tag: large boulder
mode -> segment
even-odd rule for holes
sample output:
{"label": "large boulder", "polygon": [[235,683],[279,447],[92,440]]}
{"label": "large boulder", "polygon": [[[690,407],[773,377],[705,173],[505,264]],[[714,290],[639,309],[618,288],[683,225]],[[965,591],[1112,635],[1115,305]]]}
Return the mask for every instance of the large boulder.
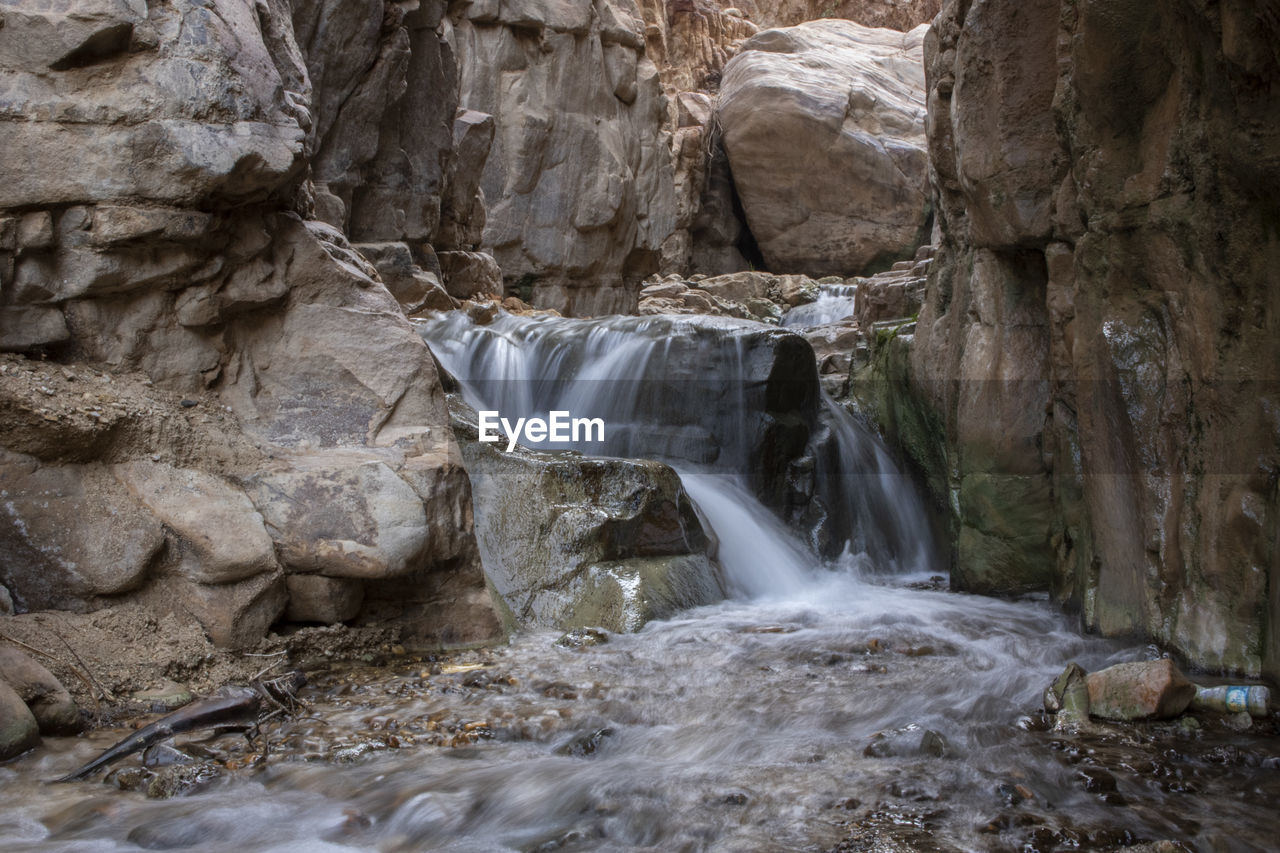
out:
{"label": "large boulder", "polygon": [[166,540],[161,522],[104,465],[45,465],[33,457],[0,451],[0,579],[13,593],[16,605],[24,609],[60,608],[82,609],[99,596],[120,595],[141,586]]}
{"label": "large boulder", "polygon": [[716,111],[734,180],[751,233],[771,271],[815,276],[860,274],[910,256],[926,238],[930,210],[925,125],[923,46],[925,26],[906,33],[866,28],[849,22],[823,20],[785,29],[765,31],[749,39],[725,70]]}
{"label": "large boulder", "polygon": [[421,560],[432,534],[421,497],[383,461],[371,454],[349,453],[291,457],[254,475],[246,486],[263,514],[286,570],[292,574],[319,574],[334,578],[373,579],[404,576]]}
{"label": "large boulder", "polygon": [[84,719],[70,694],[57,678],[46,668],[18,649],[0,646],[0,683],[6,683],[19,695],[37,721],[41,733],[48,735],[68,735],[80,732],[84,727]]}
{"label": "large boulder", "polygon": [[40,741],[40,734],[38,724],[31,711],[12,687],[0,679],[0,761],[8,760],[38,745]]}
{"label": "large boulder", "polygon": [[509,453],[479,440],[475,412],[459,401],[453,401],[454,422],[473,485],[479,541],[487,575],[519,625],[566,628],[593,625],[616,631],[633,631],[651,619],[668,617],[683,609],[717,601],[725,595],[708,552],[708,540],[676,473],[666,465],[652,461],[588,458],[565,452],[542,453],[519,448]]}
{"label": "large boulder", "polygon": [[1168,658],[1159,660],[1118,664],[1087,675],[1086,682],[1089,698],[1089,713],[1094,716],[1115,720],[1164,719],[1177,716],[1187,709],[1197,689]]}

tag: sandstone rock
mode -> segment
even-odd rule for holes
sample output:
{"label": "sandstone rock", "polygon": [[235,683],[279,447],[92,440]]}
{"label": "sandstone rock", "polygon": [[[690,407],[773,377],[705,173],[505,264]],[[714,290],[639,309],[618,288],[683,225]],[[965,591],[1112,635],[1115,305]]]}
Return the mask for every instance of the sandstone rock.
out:
{"label": "sandstone rock", "polygon": [[643,26],[633,0],[605,0],[573,3],[472,3],[454,30],[464,107],[494,116],[495,136],[481,183],[488,206],[482,249],[493,254],[509,281],[525,281],[531,292],[516,294],[535,305],[582,315],[634,309],[636,284],[656,269],[662,244],[674,228],[674,202],[670,154],[664,131],[665,109],[656,68],[643,54]]}
{"label": "sandstone rock", "polygon": [[[222,199],[257,199],[294,179],[302,166],[304,131],[288,94],[297,81],[282,78],[280,70],[298,61],[292,39],[276,39],[263,32],[255,9],[230,0],[202,4],[183,1],[152,16],[139,0],[91,0],[86,4],[58,1],[37,9],[6,7],[6,25],[0,33],[0,59],[15,85],[5,121],[0,121],[0,143],[21,167],[6,171],[0,183],[0,208],[35,208],[121,198],[190,203]],[[82,86],[67,82],[83,75],[78,66],[111,66],[114,79],[145,80],[135,86],[100,85]],[[152,39],[166,38],[166,51],[128,52],[132,34],[146,26]],[[148,85],[182,93],[182,97],[137,97]],[[188,32],[197,27],[203,38],[177,38],[178,22]],[[138,151],[148,151],[147,169],[134,167]],[[191,75],[193,66],[209,73]]]}
{"label": "sandstone rock", "polygon": [[45,466],[30,457],[0,452],[0,578],[11,592],[16,603],[23,609],[64,608],[86,608],[95,596],[122,594],[136,588],[144,581],[165,541],[161,523],[102,465]]}
{"label": "sandstone rock", "polygon": [[0,682],[5,683],[16,692],[29,709],[36,720],[41,733],[47,735],[68,735],[77,733],[84,728],[84,721],[70,694],[52,673],[27,655],[17,649],[0,646]]}
{"label": "sandstone rock", "polygon": [[426,271],[416,263],[407,243],[393,243],[355,244],[354,248],[362,254],[376,268],[381,279],[407,315],[425,307],[448,310],[454,306],[440,280],[434,273]]}
{"label": "sandstone rock", "polygon": [[859,273],[915,253],[929,214],[924,123],[923,27],[906,34],[835,21],[816,21],[783,30],[768,30],[750,39],[727,66],[717,106],[726,151],[750,229],[771,270],[814,275]]}
{"label": "sandstone rock", "polygon": [[162,463],[135,462],[114,466],[113,471],[139,501],[148,507],[177,537],[180,552],[178,570],[184,577],[201,584],[225,584],[275,570],[277,566],[273,543],[263,524],[263,519],[243,491],[212,475],[194,469],[179,469]]}
{"label": "sandstone rock", "polygon": [[474,250],[481,242],[486,221],[484,194],[480,184],[494,136],[495,124],[492,116],[472,110],[460,110],[453,125],[453,158],[449,174],[448,189],[442,200],[441,226],[435,242],[442,249]]}
{"label": "sandstone rock", "polygon": [[357,615],[363,602],[364,592],[363,584],[358,580],[326,577],[318,575],[295,575],[286,576],[286,584],[289,598],[284,617],[290,622],[317,622],[325,624],[335,624],[352,619]]}
{"label": "sandstone rock", "polygon": [[[1149,636],[1178,650],[1195,664],[1251,675],[1280,672],[1280,600],[1274,596],[1276,523],[1266,483],[1280,442],[1273,423],[1276,338],[1249,322],[1226,334],[1218,316],[1269,317],[1280,309],[1267,273],[1276,250],[1256,212],[1277,189],[1272,165],[1280,155],[1269,127],[1280,112],[1278,97],[1244,81],[1280,76],[1274,51],[1275,24],[1240,6],[1203,6],[1166,16],[1151,5],[1086,3],[1064,17],[1060,2],[1014,2],[948,3],[927,38],[930,149],[942,236],[915,336],[905,410],[940,428],[918,448],[942,447],[936,470],[1011,479],[972,490],[947,477],[933,477],[940,508],[961,496],[952,524],[974,526],[957,555],[960,567],[994,559],[1083,613],[1085,625],[1104,634]],[[1017,516],[1030,536],[1020,542],[990,534]],[[1003,495],[1027,504],[1014,512]],[[1222,33],[1202,44],[1200,33]]]}
{"label": "sandstone rock", "polygon": [[740,272],[703,279],[698,284],[699,288],[720,298],[742,302],[748,298],[767,298],[776,281],[776,277],[767,273],[753,272]]}
{"label": "sandstone rock", "polygon": [[675,472],[661,463],[618,459],[588,459],[576,455],[522,450],[506,453],[478,441],[475,413],[458,401],[454,421],[473,484],[479,540],[488,577],[520,625],[568,628],[594,624],[612,631],[633,631],[650,619],[666,617],[682,609],[718,600],[724,595],[706,551],[708,541]]}
{"label": "sandstone rock", "polygon": [[4,10],[5,24],[0,33],[0,67],[15,69],[49,68],[63,70],[100,62],[128,50],[135,27],[147,18],[146,3],[139,0],[56,0],[33,9],[9,2]]}
{"label": "sandstone rock", "polygon": [[17,756],[39,744],[40,736],[38,724],[31,712],[17,693],[6,682],[0,681],[0,762]]}
{"label": "sandstone rock", "polygon": [[1169,659],[1119,664],[1088,675],[1086,680],[1089,696],[1089,711],[1091,715],[1113,720],[1165,719],[1177,716],[1185,710],[1195,694],[1195,687]]}
{"label": "sandstone rock", "polygon": [[[162,599],[180,612],[194,617],[214,644],[222,648],[237,649],[250,648],[266,635],[268,628],[284,613],[288,598],[284,575],[277,571],[225,584],[200,584],[181,578],[168,579],[153,590],[147,591],[153,600]],[[163,608],[164,603],[154,603],[155,608]]]}
{"label": "sandstone rock", "polygon": [[410,436],[426,434],[433,424],[443,423],[445,410],[431,358],[392,296],[366,276],[363,260],[335,230],[283,216],[276,224],[276,251],[287,260],[291,289],[289,309],[234,328],[232,336],[239,360],[222,388],[222,398],[244,420],[246,429],[271,442],[290,447],[309,442],[320,446],[390,444]]}
{"label": "sandstone rock", "polygon": [[492,296],[502,297],[503,293],[503,272],[493,257],[487,254],[476,252],[448,251],[437,254],[444,274],[445,288],[448,294],[456,299],[462,300]]}
{"label": "sandstone rock", "polygon": [[265,519],[288,573],[317,573],[333,577],[370,579],[402,576],[417,566],[432,535],[421,497],[385,463],[370,455],[332,453],[295,457],[254,475],[245,485]]}

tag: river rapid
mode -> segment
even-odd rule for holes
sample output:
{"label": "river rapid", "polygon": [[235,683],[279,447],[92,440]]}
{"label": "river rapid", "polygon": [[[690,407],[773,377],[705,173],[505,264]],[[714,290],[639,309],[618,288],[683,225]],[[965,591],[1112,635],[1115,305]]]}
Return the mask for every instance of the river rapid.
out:
{"label": "river rapid", "polygon": [[[1271,719],[1242,735],[1220,719],[1056,730],[1040,710],[1042,689],[1072,660],[1091,670],[1159,652],[1083,635],[1045,599],[1008,601],[949,592],[909,479],[898,473],[874,437],[824,401],[823,416],[846,469],[824,498],[850,489],[860,532],[836,558],[820,559],[805,532],[789,528],[752,496],[731,452],[719,464],[690,460],[682,442],[663,432],[664,451],[717,537],[730,599],[622,634],[527,629],[499,648],[313,668],[304,715],[268,725],[269,757],[234,734],[185,748],[198,762],[142,770],[135,756],[101,782],[48,785],[124,734],[102,730],[78,739],[51,739],[35,755],[0,768],[0,838],[6,851],[234,850],[243,851],[510,851],[1103,850],[1168,839],[1195,850],[1274,850],[1280,755]],[[610,354],[619,369],[634,369],[658,344],[643,321],[499,321],[494,328],[462,327],[456,317],[423,333],[477,405],[544,412],[556,406],[555,388],[525,400],[485,399],[465,367],[522,371],[520,383],[490,385],[527,396],[537,359],[598,365]],[[607,406],[632,443],[647,432],[614,390]],[[156,750],[152,763],[184,759]]]}

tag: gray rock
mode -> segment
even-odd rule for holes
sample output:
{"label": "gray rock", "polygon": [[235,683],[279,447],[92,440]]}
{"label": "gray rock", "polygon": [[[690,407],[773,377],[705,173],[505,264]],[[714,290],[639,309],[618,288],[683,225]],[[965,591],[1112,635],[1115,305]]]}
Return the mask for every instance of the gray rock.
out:
{"label": "gray rock", "polygon": [[432,535],[422,498],[384,462],[368,454],[349,452],[291,457],[287,465],[276,465],[248,479],[246,486],[266,520],[285,568],[292,574],[318,573],[332,577],[374,579],[402,576],[417,567]]}
{"label": "gray rock", "polygon": [[719,600],[724,594],[707,552],[708,541],[675,472],[659,462],[616,459],[591,459],[568,453],[504,452],[477,441],[475,414],[457,401],[454,421],[473,484],[478,536],[487,576],[521,625],[565,628],[597,626],[613,631],[634,631],[650,619],[667,617],[683,609]]}
{"label": "gray rock", "polygon": [[36,719],[18,694],[5,681],[0,681],[0,761],[4,761],[23,753],[39,744],[40,740],[39,728]]}
{"label": "gray rock", "polygon": [[325,577],[320,575],[294,575],[286,576],[286,583],[289,599],[285,614],[286,620],[296,622],[317,622],[325,624],[334,624],[350,620],[359,613],[364,597],[363,583],[354,579]]}
{"label": "gray rock", "polygon": [[48,466],[26,456],[0,451],[0,577],[18,605],[27,610],[49,608],[84,609],[95,596],[127,593],[141,585],[165,541],[162,525],[103,465]]}
{"label": "gray rock", "polygon": [[36,720],[41,733],[47,735],[72,735],[84,729],[84,719],[69,693],[56,677],[43,666],[18,649],[0,646],[0,681],[8,684],[23,700]]}
{"label": "gray rock", "polygon": [[493,254],[509,280],[529,282],[531,293],[518,295],[536,305],[581,315],[633,310],[638,282],[657,269],[662,244],[675,227],[673,172],[665,131],[666,111],[657,69],[644,53],[644,25],[633,0],[514,2],[471,3],[455,30],[462,106],[494,116],[495,134],[481,183],[488,207],[481,249]]}
{"label": "gray rock", "polygon": [[163,463],[133,462],[114,466],[113,471],[139,501],[147,506],[176,536],[180,550],[178,569],[189,580],[203,584],[225,584],[275,570],[277,566],[274,548],[260,515],[242,490],[219,478],[198,470],[175,468]]}

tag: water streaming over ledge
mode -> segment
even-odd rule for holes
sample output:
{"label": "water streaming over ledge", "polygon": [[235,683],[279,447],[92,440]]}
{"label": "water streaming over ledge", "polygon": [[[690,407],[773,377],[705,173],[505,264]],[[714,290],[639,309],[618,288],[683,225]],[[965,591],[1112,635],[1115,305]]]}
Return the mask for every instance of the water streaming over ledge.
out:
{"label": "water streaming over ledge", "polygon": [[841,538],[827,549],[864,570],[926,573],[935,569],[929,523],[913,482],[896,467],[878,438],[819,390],[811,351],[798,336],[750,322],[706,317],[612,317],[588,320],[500,315],[481,325],[459,311],[417,324],[420,332],[446,370],[460,382],[466,401],[479,410],[494,410],[509,419],[546,416],[549,411],[568,411],[573,417],[600,418],[605,424],[605,442],[540,443],[595,455],[658,459],[674,466],[720,540],[726,577],[739,593],[755,595],[796,590],[814,570],[816,559],[797,538],[805,531],[788,531],[759,500],[759,458],[778,445],[768,434],[767,412],[777,412],[777,421],[803,419],[809,442],[804,477],[812,477],[812,495],[823,509],[818,520]]}
{"label": "water streaming over ledge", "polygon": [[821,285],[818,292],[818,297],[814,302],[795,307],[782,316],[782,324],[783,328],[802,328],[820,326],[845,320],[853,315],[856,307],[857,285]]}
{"label": "water streaming over ledge", "polygon": [[[6,851],[119,851],[145,849],[215,851],[521,851],[700,851],[887,850],[1109,850],[1140,840],[1176,839],[1197,850],[1274,850],[1274,802],[1280,794],[1280,751],[1274,740],[1245,739],[1212,725],[1197,731],[1172,723],[1072,734],[1049,731],[1036,713],[1042,687],[1073,659],[1091,670],[1150,651],[1082,636],[1045,601],[1007,602],[904,583],[904,574],[821,570],[808,544],[758,503],[746,480],[717,467],[736,450],[727,436],[726,456],[698,451],[720,416],[619,430],[617,441],[662,449],[720,533],[724,558],[739,566],[739,596],[586,648],[561,645],[555,632],[528,632],[504,647],[445,658],[321,671],[304,695],[313,712],[275,728],[273,758],[258,771],[223,775],[190,796],[158,801],[105,784],[46,785],[119,737],[119,731],[50,741],[32,757],[0,767],[0,838]],[[604,320],[552,334],[562,324],[495,323],[485,333],[511,344],[491,347],[487,356],[525,374],[508,388],[539,414],[552,405],[531,390],[546,387],[521,349],[529,335],[546,334],[540,359],[560,376],[611,376],[582,353],[588,343],[634,371],[665,346],[622,334],[642,321]],[[473,353],[455,327],[442,325],[438,349],[444,362]],[[900,571],[928,567],[898,534]],[[223,738],[210,748],[243,756],[243,738]],[[722,384],[702,387],[708,401],[727,400]],[[849,483],[880,481],[850,470]],[[697,377],[672,363],[676,380]],[[865,570],[867,559],[835,564]],[[760,392],[745,384],[728,396]],[[885,516],[901,508],[871,507]]]}

